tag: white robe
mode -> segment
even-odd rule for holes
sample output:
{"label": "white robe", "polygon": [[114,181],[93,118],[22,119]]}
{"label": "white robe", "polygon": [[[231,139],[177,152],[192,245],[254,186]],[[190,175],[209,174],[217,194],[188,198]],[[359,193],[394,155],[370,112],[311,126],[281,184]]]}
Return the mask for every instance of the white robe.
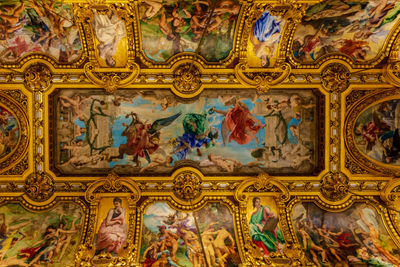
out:
{"label": "white robe", "polygon": [[103,43],[103,47],[99,51],[99,56],[105,60],[106,60],[107,56],[115,56],[118,45],[121,39],[126,36],[124,24],[118,17],[114,12],[110,19],[108,15],[100,15],[94,10],[94,18],[92,22],[96,37],[100,43]]}

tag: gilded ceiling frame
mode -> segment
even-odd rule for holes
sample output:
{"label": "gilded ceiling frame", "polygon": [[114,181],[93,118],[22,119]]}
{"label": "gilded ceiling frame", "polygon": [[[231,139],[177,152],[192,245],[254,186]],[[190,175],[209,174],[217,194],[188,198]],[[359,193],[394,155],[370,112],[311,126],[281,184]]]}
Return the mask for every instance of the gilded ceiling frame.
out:
{"label": "gilded ceiling frame", "polygon": [[[76,266],[87,266],[99,264],[103,266],[139,265],[140,236],[143,225],[142,216],[147,206],[157,201],[167,202],[176,209],[190,211],[199,209],[210,202],[221,202],[228,207],[235,221],[235,232],[241,258],[245,266],[290,264],[300,266],[308,262],[296,237],[292,220],[292,208],[297,202],[315,202],[321,209],[336,212],[348,209],[355,203],[367,203],[377,209],[388,231],[398,246],[400,229],[398,216],[399,176],[398,168],[380,164],[363,156],[354,145],[352,134],[354,122],[360,113],[373,104],[399,95],[400,77],[399,55],[400,43],[400,27],[395,27],[375,59],[358,65],[344,55],[331,55],[320,59],[312,64],[301,64],[295,60],[291,51],[291,40],[308,4],[316,1],[279,2],[271,1],[242,2],[233,48],[228,57],[220,63],[209,63],[192,53],[185,53],[173,56],[165,63],[157,64],[145,58],[140,42],[137,1],[108,1],[79,1],[69,0],[74,6],[74,12],[81,36],[82,50],[80,58],[69,64],[57,63],[53,58],[40,54],[27,55],[14,64],[2,64],[0,72],[0,102],[7,105],[18,118],[23,133],[18,148],[0,163],[8,166],[1,169],[0,177],[1,204],[20,203],[30,211],[48,210],[62,202],[73,202],[78,204],[85,214],[81,246],[76,255]],[[50,157],[49,150],[50,142],[49,95],[56,89],[77,88],[102,88],[109,94],[120,88],[134,89],[154,87],[172,91],[177,97],[189,99],[195,98],[205,89],[247,89],[265,92],[271,89],[317,89],[325,98],[322,108],[325,114],[324,131],[321,136],[325,169],[313,176],[270,176],[261,173],[258,177],[242,176],[205,176],[197,169],[185,166],[166,176],[138,176],[122,177],[110,172],[108,176],[84,177],[58,177],[49,168]],[[99,262],[92,263],[94,233],[100,199],[120,195],[129,200],[129,236],[132,242],[128,244],[126,254],[119,258],[106,257]],[[281,224],[287,244],[284,255],[274,255],[268,258],[261,257],[255,246],[251,245],[246,213],[247,202],[251,196],[266,196],[274,198],[278,206]],[[115,9],[124,22],[129,36],[127,66],[119,68],[101,67],[97,61],[93,42],[94,34],[90,26],[91,8],[105,9],[110,7]],[[246,45],[249,31],[254,21],[265,8],[292,19],[285,24],[286,34],[279,44],[276,64],[269,68],[253,68],[248,66],[246,59]],[[382,67],[382,60],[387,57],[389,61]],[[385,90],[374,91],[377,87]]]}

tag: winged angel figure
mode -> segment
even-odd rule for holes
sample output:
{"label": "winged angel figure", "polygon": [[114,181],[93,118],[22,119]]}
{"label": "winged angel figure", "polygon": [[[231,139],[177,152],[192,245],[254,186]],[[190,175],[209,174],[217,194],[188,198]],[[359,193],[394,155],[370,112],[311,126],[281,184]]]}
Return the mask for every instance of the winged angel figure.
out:
{"label": "winged angel figure", "polygon": [[110,157],[110,161],[114,159],[122,159],[125,154],[133,156],[133,160],[138,168],[140,165],[139,157],[145,157],[149,164],[151,162],[150,155],[156,151],[160,146],[159,144],[160,140],[160,130],[165,127],[173,123],[181,114],[181,112],[178,113],[169,117],[156,120],[151,124],[144,122],[140,120],[137,114],[132,112],[132,113],[125,115],[126,118],[132,117],[132,121],[129,125],[124,123],[122,124],[125,128],[121,135],[122,136],[126,136],[127,142],[119,146],[119,155],[117,156]]}

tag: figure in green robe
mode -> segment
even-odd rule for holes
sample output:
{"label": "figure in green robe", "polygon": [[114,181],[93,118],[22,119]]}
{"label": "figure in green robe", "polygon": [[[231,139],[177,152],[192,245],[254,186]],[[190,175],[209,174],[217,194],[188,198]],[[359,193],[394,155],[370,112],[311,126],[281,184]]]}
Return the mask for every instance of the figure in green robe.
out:
{"label": "figure in green robe", "polygon": [[285,242],[281,231],[278,226],[278,219],[276,215],[267,207],[262,206],[260,198],[256,197],[253,200],[253,207],[256,209],[251,216],[249,223],[250,234],[252,239],[253,243],[261,248],[266,257],[271,252],[275,252],[280,251],[280,245]]}

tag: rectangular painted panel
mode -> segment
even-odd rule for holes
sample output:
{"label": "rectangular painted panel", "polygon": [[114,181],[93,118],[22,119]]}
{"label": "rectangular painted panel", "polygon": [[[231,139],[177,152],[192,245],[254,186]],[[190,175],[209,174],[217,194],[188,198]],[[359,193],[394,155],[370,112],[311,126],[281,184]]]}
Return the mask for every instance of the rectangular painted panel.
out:
{"label": "rectangular painted panel", "polygon": [[53,117],[52,144],[53,169],[59,174],[78,175],[104,174],[112,170],[119,174],[170,174],[175,167],[184,165],[198,168],[205,174],[253,174],[265,171],[271,174],[310,174],[318,168],[318,153],[317,114],[321,99],[310,90],[272,90],[265,94],[259,95],[256,91],[244,90],[207,90],[194,100],[180,100],[167,90],[119,90],[112,95],[107,94],[101,90],[68,89],[56,91],[52,97],[51,117]]}

